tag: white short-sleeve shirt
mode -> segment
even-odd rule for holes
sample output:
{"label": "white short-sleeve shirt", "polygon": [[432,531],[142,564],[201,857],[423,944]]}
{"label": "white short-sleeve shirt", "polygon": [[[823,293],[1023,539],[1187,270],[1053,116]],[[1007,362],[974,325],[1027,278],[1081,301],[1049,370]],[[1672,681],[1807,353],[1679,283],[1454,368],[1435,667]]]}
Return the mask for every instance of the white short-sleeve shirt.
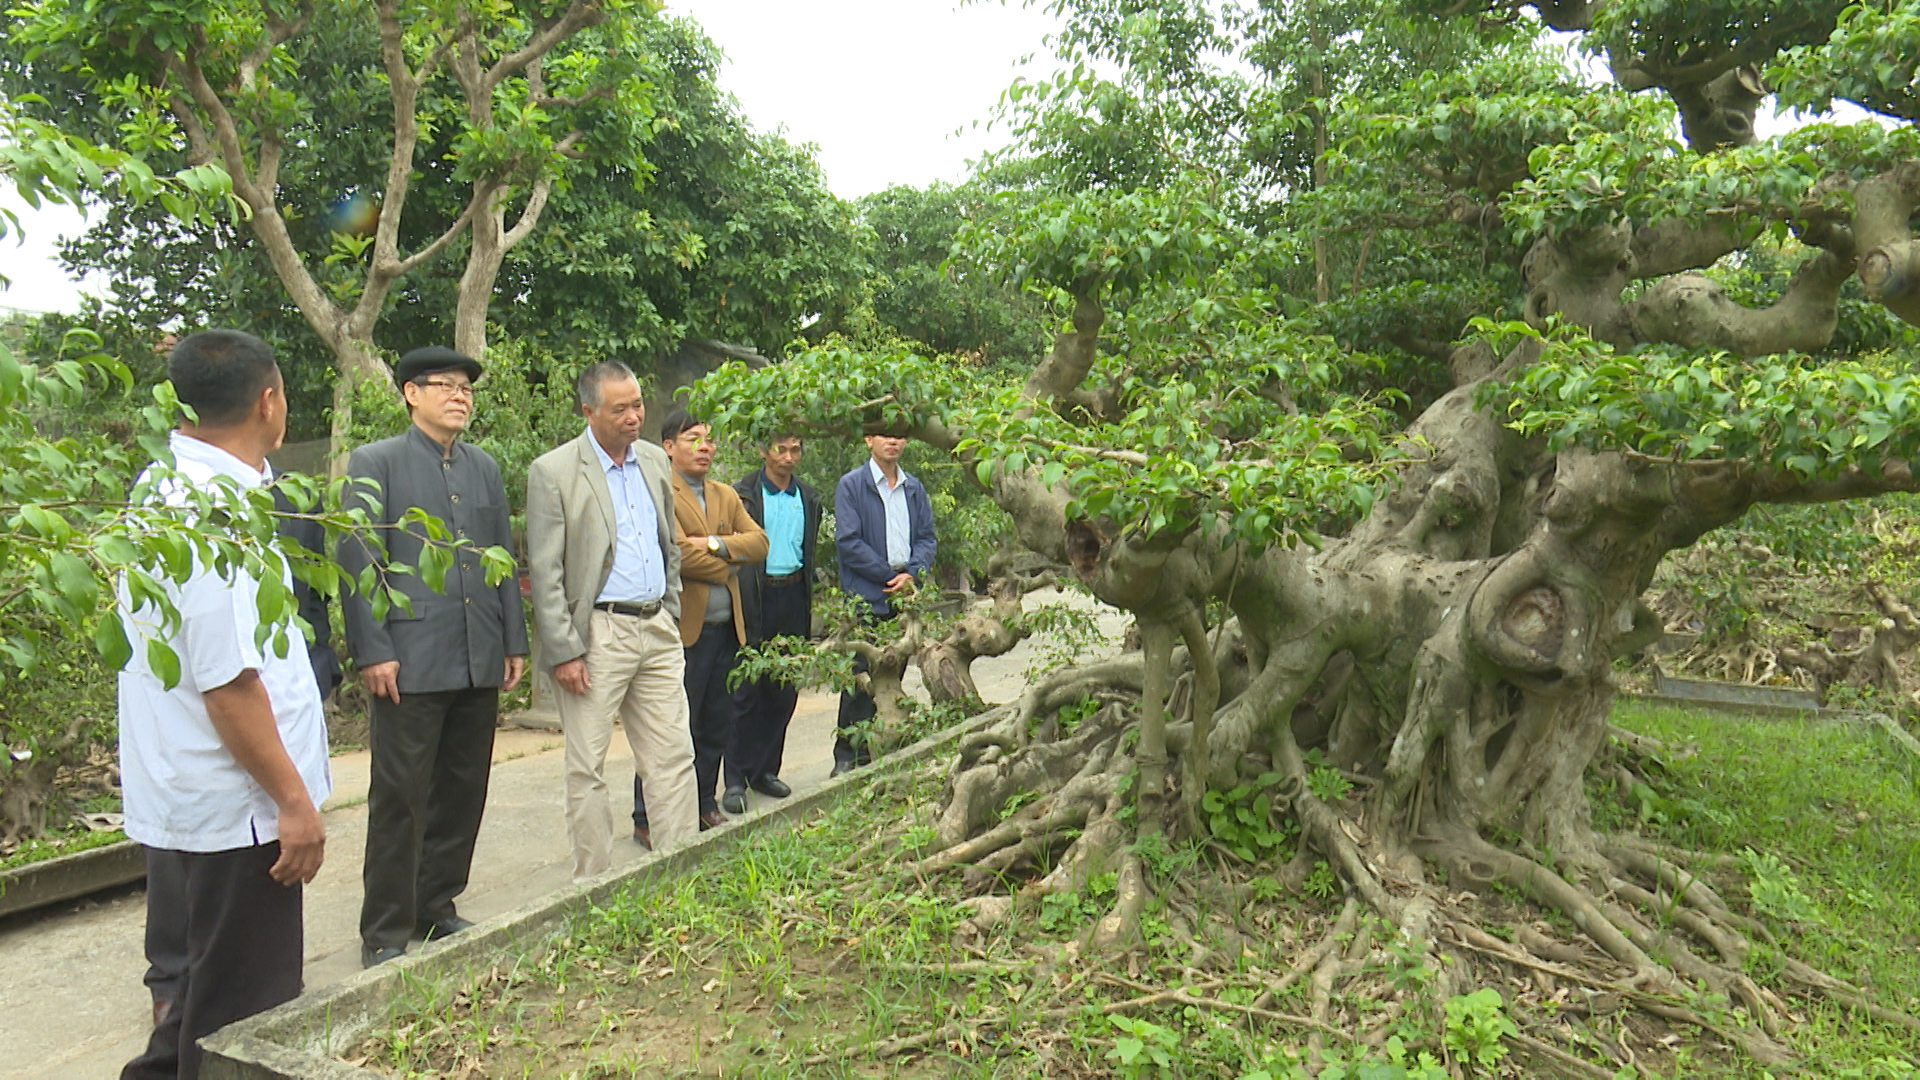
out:
{"label": "white short-sleeve shirt", "polygon": [[[205,707],[203,692],[223,687],[248,670],[257,671],[268,694],[279,735],[317,808],[332,792],[322,702],[306,651],[296,629],[286,657],[255,644],[257,581],[242,572],[225,581],[213,570],[198,568],[183,586],[162,582],[179,613],[182,625],[167,641],[180,660],[180,682],[168,690],[147,664],[147,640],[163,635],[159,613],[149,608],[130,613],[123,585],[119,610],[134,655],[119,677],[120,759],[126,834],[149,847],[191,852],[217,852],[264,844],[278,838],[277,805],[230,754],[215,731]],[[229,476],[243,488],[258,487],[271,477],[214,445],[176,432],[171,439],[176,472],[187,484],[211,486],[214,476]]]}

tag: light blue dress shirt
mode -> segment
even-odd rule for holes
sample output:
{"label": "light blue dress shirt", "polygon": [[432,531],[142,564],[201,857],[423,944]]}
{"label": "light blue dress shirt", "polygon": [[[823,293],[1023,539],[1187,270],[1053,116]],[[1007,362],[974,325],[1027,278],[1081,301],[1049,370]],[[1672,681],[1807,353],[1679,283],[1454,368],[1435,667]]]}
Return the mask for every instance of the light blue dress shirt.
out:
{"label": "light blue dress shirt", "polygon": [[905,472],[899,470],[900,480],[899,485],[889,485],[879,464],[870,457],[869,470],[882,498],[886,521],[886,559],[896,571],[904,570],[911,558],[911,525],[905,487]]}
{"label": "light blue dress shirt", "polygon": [[797,482],[791,482],[786,491],[780,491],[767,484],[762,484],[764,528],[769,540],[769,552],[765,565],[765,573],[770,576],[785,576],[803,568],[802,543],[805,524],[805,511]]}
{"label": "light blue dress shirt", "polygon": [[590,433],[588,440],[605,474],[613,508],[616,535],[612,570],[597,602],[645,603],[663,598],[666,590],[664,560],[658,541],[658,514],[633,447],[629,445],[625,461],[618,465]]}

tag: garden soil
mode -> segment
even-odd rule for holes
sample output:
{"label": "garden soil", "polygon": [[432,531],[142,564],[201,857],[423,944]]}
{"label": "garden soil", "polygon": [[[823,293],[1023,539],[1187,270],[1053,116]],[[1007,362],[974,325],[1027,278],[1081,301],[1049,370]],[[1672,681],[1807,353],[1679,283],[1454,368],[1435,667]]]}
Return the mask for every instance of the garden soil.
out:
{"label": "garden soil", "polygon": [[[0,920],[0,1080],[90,1080],[113,1077],[143,1047],[151,1024],[150,998],[140,979],[143,973],[144,890],[131,888]],[[487,810],[476,849],[471,886],[460,900],[461,914],[478,921],[513,909],[568,886],[571,866],[562,812],[562,756],[557,732],[505,729],[498,734]],[[306,893],[307,990],[320,989],[359,971],[358,925],[366,820],[367,758],[363,750],[333,758],[335,794],[327,806],[328,862]],[[787,744],[785,779],[799,792],[823,784],[830,769],[837,698],[803,693]],[[1005,656],[980,659],[972,668],[981,694],[990,704],[1010,701],[1021,693],[1037,649],[1027,641]],[[1109,643],[1096,652],[1114,652],[1128,622],[1126,615],[1102,606],[1099,621]],[[630,753],[616,732],[606,772],[610,778],[630,775]],[[1026,599],[1029,610],[1052,601],[1092,608],[1091,599],[1047,590]],[[636,861],[643,853],[636,845],[616,843],[615,865]],[[920,697],[916,671],[906,685]]]}

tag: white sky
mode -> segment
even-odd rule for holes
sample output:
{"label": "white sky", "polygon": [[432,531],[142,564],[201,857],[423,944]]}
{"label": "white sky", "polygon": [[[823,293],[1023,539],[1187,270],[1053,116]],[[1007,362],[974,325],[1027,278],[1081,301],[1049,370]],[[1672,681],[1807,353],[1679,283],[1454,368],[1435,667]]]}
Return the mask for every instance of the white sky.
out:
{"label": "white sky", "polygon": [[[737,98],[756,129],[781,130],[794,142],[814,144],[832,190],[850,199],[896,184],[921,185],[964,178],[967,160],[1006,142],[1003,130],[985,128],[992,106],[1029,56],[1035,63],[1029,74],[1055,70],[1043,39],[1058,23],[1046,12],[993,0],[825,0],[667,0],[670,14],[694,16],[727,56],[719,84]],[[19,214],[26,235],[0,239],[0,273],[13,282],[0,296],[0,306],[39,310],[74,310],[83,290],[99,293],[105,288],[72,282],[56,260],[58,238],[85,228],[80,213],[63,207],[30,212],[8,188],[0,191],[0,204]]]}

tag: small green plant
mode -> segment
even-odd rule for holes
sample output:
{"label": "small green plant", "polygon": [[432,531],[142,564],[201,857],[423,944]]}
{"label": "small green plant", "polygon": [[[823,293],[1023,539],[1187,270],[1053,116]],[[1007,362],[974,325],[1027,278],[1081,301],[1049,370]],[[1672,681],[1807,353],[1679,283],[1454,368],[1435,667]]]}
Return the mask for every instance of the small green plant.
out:
{"label": "small green plant", "polygon": [[1039,792],[1030,789],[1018,792],[1008,798],[999,811],[999,818],[1004,821],[1018,813],[1021,808],[1039,799]]}
{"label": "small green plant", "polygon": [[1326,802],[1338,801],[1345,798],[1352,789],[1352,783],[1336,769],[1329,766],[1322,766],[1314,769],[1307,777],[1307,788],[1319,799]]}
{"label": "small green plant", "polygon": [[1339,880],[1327,861],[1319,860],[1302,885],[1303,890],[1310,896],[1323,900],[1332,898],[1340,892]]}
{"label": "small green plant", "polygon": [[1778,857],[1748,848],[1743,853],[1749,877],[1749,894],[1756,909],[1773,918],[1797,922],[1819,922],[1819,915],[1811,900],[1802,890],[1794,874]]}
{"label": "small green plant", "polygon": [[1042,897],[1038,924],[1043,931],[1053,934],[1069,933],[1104,913],[1110,905],[1117,888],[1117,875],[1110,872],[1093,876],[1088,882],[1085,895],[1074,893],[1049,893]]}
{"label": "small green plant", "polygon": [[1454,996],[1445,1003],[1445,1026],[1444,1045],[1460,1059],[1483,1069],[1495,1068],[1509,1052],[1501,1039],[1518,1034],[1518,1029],[1506,1015],[1503,1001],[1498,992],[1488,987],[1467,994]]}
{"label": "small green plant", "polygon": [[1272,827],[1272,800],[1268,790],[1282,778],[1277,774],[1267,773],[1250,784],[1243,784],[1223,792],[1210,790],[1203,796],[1202,807],[1208,818],[1209,830],[1214,838],[1244,861],[1256,862],[1272,854],[1281,854],[1286,840],[1298,830],[1290,820],[1277,829]]}
{"label": "small green plant", "polygon": [[[1350,1059],[1337,1052],[1327,1053],[1317,1080],[1447,1080],[1448,1074],[1439,1061],[1425,1051],[1410,1057],[1405,1044],[1397,1035],[1388,1038],[1378,1054],[1367,1052]],[[1270,1061],[1260,1069],[1243,1075],[1239,1080],[1308,1080],[1309,1074],[1290,1052],[1286,1060]]]}
{"label": "small green plant", "polygon": [[1091,697],[1083,697],[1078,701],[1062,707],[1056,713],[1062,734],[1072,734],[1080,724],[1096,715],[1101,707],[1101,702]]}
{"label": "small green plant", "polygon": [[1130,1078],[1148,1077],[1172,1071],[1174,1053],[1180,1046],[1179,1035],[1174,1029],[1140,1018],[1112,1015],[1107,1019],[1119,1034],[1105,1057],[1118,1065],[1122,1076]]}

